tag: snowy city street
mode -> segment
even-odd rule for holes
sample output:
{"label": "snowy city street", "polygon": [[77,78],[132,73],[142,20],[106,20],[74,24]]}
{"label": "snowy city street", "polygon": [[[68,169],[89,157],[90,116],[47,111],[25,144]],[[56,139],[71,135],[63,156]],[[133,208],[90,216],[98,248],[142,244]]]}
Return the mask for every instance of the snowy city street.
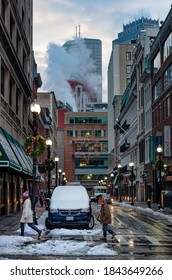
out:
{"label": "snowy city street", "polygon": [[[38,220],[38,227],[43,230],[41,240],[37,240],[37,236],[33,230],[26,225],[25,234],[24,238],[20,236],[20,229],[16,230],[13,235],[0,235],[0,255],[1,259],[7,258],[14,259],[92,259],[172,259],[172,242],[170,237],[172,228],[172,215],[166,213],[162,210],[157,211],[139,206],[133,207],[126,203],[117,203],[114,205],[110,205],[111,213],[114,218],[112,226],[116,233],[116,239],[112,242],[110,234],[108,237],[106,242],[101,242],[102,233],[101,224],[96,221],[93,230],[79,229],[68,229],[62,228],[50,230],[45,230],[45,219],[47,216],[47,211],[44,212]],[[100,206],[93,202],[93,214],[95,215],[99,212]]]}

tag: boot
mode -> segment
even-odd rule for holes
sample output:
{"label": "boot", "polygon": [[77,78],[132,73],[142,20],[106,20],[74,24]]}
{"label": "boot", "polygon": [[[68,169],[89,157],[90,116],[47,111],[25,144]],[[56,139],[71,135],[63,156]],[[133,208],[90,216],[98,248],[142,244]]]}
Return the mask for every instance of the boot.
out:
{"label": "boot", "polygon": [[105,241],[106,241],[106,237],[101,237],[100,240]]}
{"label": "boot", "polygon": [[114,239],[116,234],[116,233],[113,232],[112,235],[111,239]]}

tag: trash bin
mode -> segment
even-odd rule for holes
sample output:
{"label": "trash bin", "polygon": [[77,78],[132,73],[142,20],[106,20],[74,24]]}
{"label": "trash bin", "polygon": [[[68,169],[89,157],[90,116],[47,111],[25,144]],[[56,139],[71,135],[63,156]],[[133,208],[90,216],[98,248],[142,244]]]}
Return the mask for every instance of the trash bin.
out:
{"label": "trash bin", "polygon": [[164,207],[167,207],[172,209],[172,191],[166,191],[164,194]]}
{"label": "trash bin", "polygon": [[161,193],[161,206],[160,204],[161,208],[164,208],[165,207],[164,202],[164,198],[165,194],[169,192],[168,190],[162,190]]}

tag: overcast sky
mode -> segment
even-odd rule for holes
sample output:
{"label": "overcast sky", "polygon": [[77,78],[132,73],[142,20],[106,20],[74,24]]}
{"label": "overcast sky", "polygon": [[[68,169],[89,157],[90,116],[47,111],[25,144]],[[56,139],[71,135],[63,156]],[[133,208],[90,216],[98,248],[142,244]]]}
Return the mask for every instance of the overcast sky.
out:
{"label": "overcast sky", "polygon": [[[44,84],[46,79],[45,74],[45,70],[47,63],[45,59],[48,46],[51,42],[60,46],[68,40],[74,39],[76,32],[76,26],[80,25],[81,37],[99,39],[102,41],[103,83],[103,101],[107,100],[106,96],[107,88],[107,69],[111,52],[112,40],[117,39],[118,33],[122,31],[123,25],[141,17],[142,16],[154,19],[164,20],[166,17],[171,7],[172,1],[170,0],[146,0],[142,1],[136,0],[48,0],[33,0],[33,11],[34,19],[33,34],[34,38],[33,47],[35,54],[36,62]],[[55,91],[55,88],[50,89]]]}

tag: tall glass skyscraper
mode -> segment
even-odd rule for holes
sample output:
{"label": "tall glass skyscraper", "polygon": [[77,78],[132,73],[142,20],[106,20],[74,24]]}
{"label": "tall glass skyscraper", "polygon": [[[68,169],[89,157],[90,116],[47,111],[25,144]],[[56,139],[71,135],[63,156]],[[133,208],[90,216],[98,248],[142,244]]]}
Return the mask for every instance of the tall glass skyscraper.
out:
{"label": "tall glass skyscraper", "polygon": [[159,20],[154,20],[142,17],[142,18],[136,20],[128,23],[128,24],[123,25],[123,31],[119,33],[118,34],[118,38],[112,41],[112,46],[115,44],[130,43],[133,41],[131,40],[136,40],[136,39],[140,33],[140,31],[146,29],[146,27],[154,27],[158,26],[159,28]]}

